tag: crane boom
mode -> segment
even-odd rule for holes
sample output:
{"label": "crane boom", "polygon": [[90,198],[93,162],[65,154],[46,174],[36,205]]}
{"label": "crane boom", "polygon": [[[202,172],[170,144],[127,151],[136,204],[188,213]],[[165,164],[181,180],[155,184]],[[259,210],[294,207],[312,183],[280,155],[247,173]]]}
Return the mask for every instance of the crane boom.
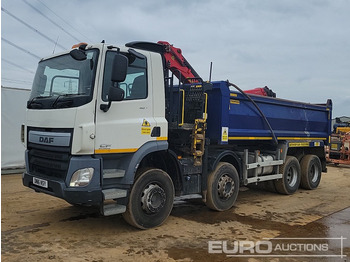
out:
{"label": "crane boom", "polygon": [[[167,41],[158,41],[157,43],[145,42],[141,42],[137,41],[126,44],[127,47],[137,48],[151,51],[160,53],[164,58],[166,63],[165,66],[169,70],[178,78],[181,83],[189,83],[204,82],[200,76],[185,58],[182,54],[181,49],[175,47]],[[249,94],[265,96],[276,97],[276,94],[266,86],[262,88],[256,88],[248,90],[244,90],[245,93]]]}
{"label": "crane boom", "polygon": [[167,68],[176,75],[176,76],[181,82],[186,83],[194,82],[197,80],[195,79],[200,79],[200,78],[199,74],[195,71],[182,54],[181,48],[177,48],[165,41],[158,41],[158,45],[159,43],[165,47],[165,51],[163,54],[167,64]]}

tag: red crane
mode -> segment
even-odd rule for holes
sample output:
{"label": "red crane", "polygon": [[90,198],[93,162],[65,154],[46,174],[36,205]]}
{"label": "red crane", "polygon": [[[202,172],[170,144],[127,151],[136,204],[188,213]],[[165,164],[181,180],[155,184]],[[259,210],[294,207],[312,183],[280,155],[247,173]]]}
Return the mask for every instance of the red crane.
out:
{"label": "red crane", "polygon": [[[198,82],[201,78],[197,72],[193,68],[184,57],[180,48],[177,48],[165,41],[158,41],[158,44],[165,46],[165,51],[163,54],[166,61],[166,65],[169,70],[183,83],[193,83]],[[276,97],[276,94],[266,86],[262,88],[257,88],[249,90],[243,91],[248,94],[252,94],[256,95]]]}

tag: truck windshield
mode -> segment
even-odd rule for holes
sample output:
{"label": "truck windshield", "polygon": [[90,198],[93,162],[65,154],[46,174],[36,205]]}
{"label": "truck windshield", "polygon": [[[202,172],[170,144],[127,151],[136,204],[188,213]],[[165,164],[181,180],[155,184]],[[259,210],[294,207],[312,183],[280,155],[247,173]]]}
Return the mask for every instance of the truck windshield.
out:
{"label": "truck windshield", "polygon": [[27,107],[34,109],[42,109],[59,108],[76,107],[90,102],[92,98],[93,90],[98,57],[98,50],[91,49],[86,51],[87,58],[82,61],[77,61],[68,54],[44,60],[39,63],[33,83],[33,85],[29,101]]}

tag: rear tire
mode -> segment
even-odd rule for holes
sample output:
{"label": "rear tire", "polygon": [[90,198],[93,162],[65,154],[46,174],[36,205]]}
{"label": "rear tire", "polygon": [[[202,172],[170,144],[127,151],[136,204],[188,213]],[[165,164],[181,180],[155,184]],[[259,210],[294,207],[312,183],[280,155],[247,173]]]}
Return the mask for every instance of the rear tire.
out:
{"label": "rear tire", "polygon": [[237,198],[239,190],[239,177],[236,169],[232,164],[222,162],[218,164],[214,171],[211,172],[208,177],[207,200],[206,205],[211,209],[218,211],[222,211],[230,209],[234,204]]}
{"label": "rear tire", "polygon": [[287,156],[286,159],[285,163],[279,167],[279,172],[283,175],[282,178],[274,181],[275,186],[278,193],[288,195],[295,193],[299,187],[301,179],[301,172],[300,165],[297,159],[293,156]]}
{"label": "rear tire", "polygon": [[317,188],[320,182],[321,178],[322,168],[320,159],[315,155],[305,155],[302,159],[300,164],[301,166],[301,187],[305,189],[311,190]]}
{"label": "rear tire", "polygon": [[135,227],[142,229],[147,229],[159,226],[166,220],[172,210],[174,198],[174,188],[173,183],[169,175],[161,169],[149,169],[142,172],[135,182],[131,190],[126,212],[122,214],[126,222]]}

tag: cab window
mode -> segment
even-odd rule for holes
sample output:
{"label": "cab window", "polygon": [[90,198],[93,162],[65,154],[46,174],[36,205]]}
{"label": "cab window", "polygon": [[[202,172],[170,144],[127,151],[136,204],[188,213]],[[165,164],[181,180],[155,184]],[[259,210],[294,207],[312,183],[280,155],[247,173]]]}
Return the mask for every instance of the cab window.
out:
{"label": "cab window", "polygon": [[[128,57],[129,63],[127,71],[127,75],[125,81],[117,84],[118,86],[124,90],[124,100],[128,100],[143,99],[147,98],[148,93],[147,90],[147,63],[146,59],[141,59],[130,54],[123,54]],[[106,55],[105,68],[103,80],[102,99],[104,101],[108,101],[108,92],[110,87],[114,84],[111,80],[112,68],[113,62],[116,52],[112,51],[108,51]]]}

